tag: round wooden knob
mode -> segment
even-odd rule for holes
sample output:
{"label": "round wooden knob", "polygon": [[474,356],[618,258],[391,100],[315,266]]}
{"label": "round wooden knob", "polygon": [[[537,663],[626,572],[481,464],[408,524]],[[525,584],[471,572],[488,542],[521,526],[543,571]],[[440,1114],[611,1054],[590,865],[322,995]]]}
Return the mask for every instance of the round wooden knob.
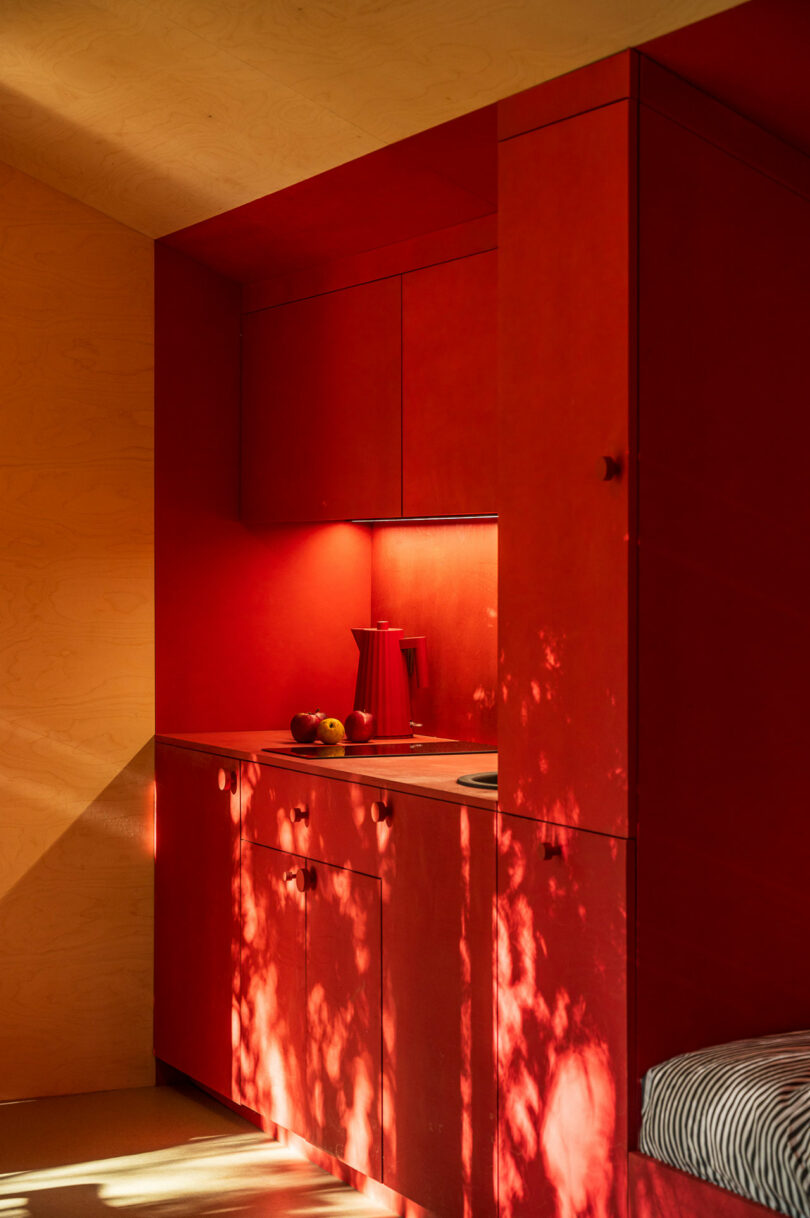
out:
{"label": "round wooden knob", "polygon": [[540,844],[539,849],[540,856],[545,862],[555,857],[562,857],[562,846],[546,842]]}
{"label": "round wooden knob", "polygon": [[385,823],[390,819],[391,813],[388,805],[381,801],[374,801],[371,806],[371,819],[376,823]]}
{"label": "round wooden knob", "polygon": [[309,814],[308,809],[304,807],[294,807],[290,809],[288,814],[290,822],[294,824],[302,821],[307,822]]}
{"label": "round wooden knob", "polygon": [[304,867],[285,872],[283,878],[288,883],[295,882],[297,888],[300,892],[304,892],[314,887],[315,881],[315,875],[314,870]]}
{"label": "round wooden knob", "polygon": [[611,456],[604,456],[600,458],[599,469],[600,476],[603,481],[610,481],[620,476],[621,472],[621,464],[617,459]]}
{"label": "round wooden knob", "polygon": [[234,794],[237,789],[237,776],[235,770],[227,770],[221,767],[218,770],[217,782],[218,780],[218,789],[223,792],[227,790]]}

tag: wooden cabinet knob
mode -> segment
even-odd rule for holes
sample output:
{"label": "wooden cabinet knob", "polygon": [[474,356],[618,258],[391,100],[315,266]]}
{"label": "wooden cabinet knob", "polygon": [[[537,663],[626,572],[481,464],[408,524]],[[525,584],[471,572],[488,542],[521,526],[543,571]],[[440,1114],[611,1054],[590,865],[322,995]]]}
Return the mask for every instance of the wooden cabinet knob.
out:
{"label": "wooden cabinet knob", "polygon": [[237,775],[235,770],[230,770],[220,767],[218,771],[217,781],[219,790],[223,792],[227,790],[232,794],[235,794],[237,789]]}
{"label": "wooden cabinet knob", "polygon": [[546,842],[540,844],[539,849],[539,853],[542,860],[547,861],[555,857],[562,857],[562,846]]}
{"label": "wooden cabinet knob", "polygon": [[610,481],[620,476],[621,472],[621,463],[615,458],[611,456],[604,456],[600,458],[599,467],[599,472],[600,476],[603,481]]}
{"label": "wooden cabinet knob", "polygon": [[376,823],[384,823],[390,821],[391,815],[391,810],[385,802],[381,801],[374,801],[371,805],[371,819]]}
{"label": "wooden cabinet knob", "polygon": [[303,868],[290,870],[284,873],[283,878],[288,883],[295,882],[298,891],[303,892],[307,891],[315,886],[315,874],[313,869],[305,867],[301,867]]}
{"label": "wooden cabinet knob", "polygon": [[290,809],[288,814],[290,822],[293,824],[303,821],[308,823],[309,812],[306,807],[294,807]]}

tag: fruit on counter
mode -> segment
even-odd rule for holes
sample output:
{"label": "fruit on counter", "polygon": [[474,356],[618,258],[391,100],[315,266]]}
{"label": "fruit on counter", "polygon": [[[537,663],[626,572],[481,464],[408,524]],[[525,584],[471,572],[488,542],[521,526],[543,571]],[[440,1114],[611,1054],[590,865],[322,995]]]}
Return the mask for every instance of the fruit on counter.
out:
{"label": "fruit on counter", "polygon": [[318,726],[326,717],[325,713],[319,710],[312,712],[302,712],[294,715],[290,723],[290,730],[293,737],[298,743],[312,743],[316,738]]}
{"label": "fruit on counter", "polygon": [[345,726],[346,735],[349,740],[356,743],[366,742],[373,737],[376,726],[375,715],[371,712],[359,709],[354,709],[347,716]]}
{"label": "fruit on counter", "polygon": [[345,733],[343,723],[339,720],[335,718],[324,718],[317,724],[316,734],[317,738],[325,744],[331,745],[336,744],[344,738]]}

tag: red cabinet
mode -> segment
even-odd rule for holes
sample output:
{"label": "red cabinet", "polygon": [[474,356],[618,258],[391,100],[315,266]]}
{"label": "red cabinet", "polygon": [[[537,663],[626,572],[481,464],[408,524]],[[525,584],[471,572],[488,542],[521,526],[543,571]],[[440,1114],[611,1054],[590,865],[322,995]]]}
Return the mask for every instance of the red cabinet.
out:
{"label": "red cabinet", "polygon": [[239,804],[238,761],[158,743],[156,750],[155,976],[155,1055],[225,1097],[239,1098],[238,1032],[239,988]]}
{"label": "red cabinet", "polygon": [[382,1174],[381,1121],[381,926],[382,912],[380,879],[311,860],[308,865],[306,970],[307,974],[307,1081],[310,1100],[311,1131],[310,1140],[350,1166],[378,1180]]}
{"label": "red cabinet", "polygon": [[252,1110],[308,1138],[310,1134],[306,1070],[306,893],[287,877],[306,865],[304,858],[243,841],[241,880],[242,934],[241,963],[241,1102]]}
{"label": "red cabinet", "polygon": [[493,1055],[493,881],[495,869],[495,812],[392,792],[388,797],[391,815],[390,830],[381,864],[385,929],[383,948],[384,1135],[384,1182],[442,1218],[486,1217],[495,1213],[494,1142],[497,1095]]}
{"label": "red cabinet", "polygon": [[499,709],[500,791],[505,806],[536,818],[618,834],[628,833],[628,633],[631,566],[629,552],[630,317],[632,273],[629,104],[621,102],[504,142],[500,149],[499,224],[499,349],[502,408],[500,426],[499,621],[502,702]]}
{"label": "red cabinet", "polygon": [[404,274],[402,313],[403,509],[404,516],[484,515],[497,512],[496,410],[497,404],[496,322],[497,252],[493,250]]}
{"label": "red cabinet", "polygon": [[381,904],[379,879],[244,841],[242,865],[242,1103],[312,1142],[363,1173],[381,1178]]}
{"label": "red cabinet", "polygon": [[627,905],[631,892],[632,842],[503,814],[499,818],[497,967],[498,975],[499,1169],[499,1218],[554,1218],[558,1215],[595,1214],[619,1218],[626,1213],[628,950],[632,911]]}
{"label": "red cabinet", "polygon": [[243,319],[242,380],[242,516],[247,522],[260,523],[390,517],[401,516],[401,281],[396,276],[246,315]]}
{"label": "red cabinet", "polygon": [[[487,1218],[495,1213],[494,1157],[497,1097],[494,1055],[493,937],[496,815],[489,811],[251,763],[243,767],[243,835],[242,874],[242,1101],[443,1218]],[[294,882],[304,868],[305,893]]]}

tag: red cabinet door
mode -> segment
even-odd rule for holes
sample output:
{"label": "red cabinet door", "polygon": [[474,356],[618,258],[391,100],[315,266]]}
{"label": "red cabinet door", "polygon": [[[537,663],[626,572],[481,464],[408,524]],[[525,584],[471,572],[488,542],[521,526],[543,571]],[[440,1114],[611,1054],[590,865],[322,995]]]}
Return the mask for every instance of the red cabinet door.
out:
{"label": "red cabinet door", "polygon": [[496,1212],[493,1173],[496,1102],[493,1005],[493,910],[495,863],[495,816],[488,811],[394,792],[387,796],[392,817],[382,863],[384,926],[383,959],[384,1129],[384,1183],[443,1218],[486,1217]]}
{"label": "red cabinet door", "polygon": [[402,325],[403,467],[403,512],[404,516],[483,515],[497,512],[496,412],[497,404],[496,323],[497,251],[489,251],[408,273],[403,278]]}
{"label": "red cabinet door", "polygon": [[309,863],[312,885],[307,894],[307,1075],[311,1124],[310,1140],[354,1168],[378,1180],[381,1175],[381,901],[380,879],[321,863]]}
{"label": "red cabinet door", "polygon": [[[506,806],[526,815],[615,834],[628,833],[628,581],[631,575],[628,483],[632,279],[629,105],[621,102],[501,143],[499,198],[499,324],[500,410],[499,493],[500,792]],[[606,480],[605,456],[621,463],[620,473]]]}
{"label": "red cabinet door", "polygon": [[306,1081],[306,894],[296,884],[296,873],[307,865],[302,857],[242,841],[241,1070],[242,1104],[307,1139],[312,1135]]}
{"label": "red cabinet door", "polygon": [[242,516],[248,522],[259,523],[400,517],[401,511],[401,279],[394,277],[246,315],[243,320],[242,383]]}
{"label": "red cabinet door", "polygon": [[500,1218],[557,1218],[561,1215],[590,1214],[618,1218],[626,1214],[628,947],[631,841],[499,814],[497,962],[498,985],[499,1183]]}
{"label": "red cabinet door", "polygon": [[155,1055],[223,1096],[238,1099],[239,915],[239,821],[238,762],[197,751],[158,744],[156,750],[155,948]]}

